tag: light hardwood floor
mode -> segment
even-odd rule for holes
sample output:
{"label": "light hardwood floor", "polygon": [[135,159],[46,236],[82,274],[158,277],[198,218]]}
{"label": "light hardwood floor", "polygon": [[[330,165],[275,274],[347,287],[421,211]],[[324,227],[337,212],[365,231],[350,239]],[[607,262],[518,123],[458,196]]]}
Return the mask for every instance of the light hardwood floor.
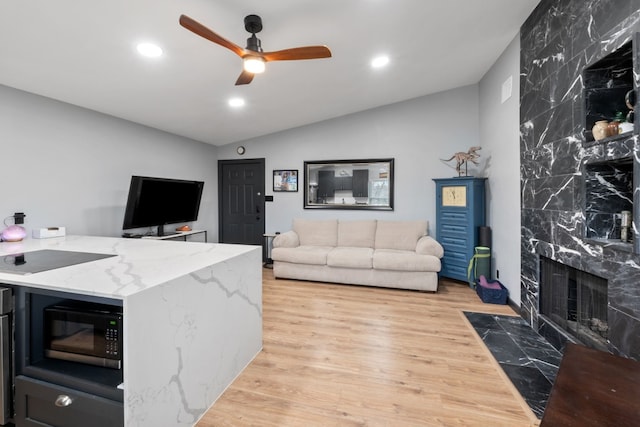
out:
{"label": "light hardwood floor", "polygon": [[263,350],[233,383],[198,423],[197,427],[224,426],[446,426],[514,427],[538,425],[538,421],[506,377],[463,315],[463,311],[516,315],[510,307],[483,303],[466,284],[442,280],[437,294],[433,293],[274,279],[271,269],[263,271]]}

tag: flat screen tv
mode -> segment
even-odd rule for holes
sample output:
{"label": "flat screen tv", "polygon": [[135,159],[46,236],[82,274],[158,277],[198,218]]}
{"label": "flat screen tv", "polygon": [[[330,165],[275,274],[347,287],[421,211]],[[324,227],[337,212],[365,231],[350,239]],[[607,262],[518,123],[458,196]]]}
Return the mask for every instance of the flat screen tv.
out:
{"label": "flat screen tv", "polygon": [[165,235],[163,225],[172,224],[197,220],[204,182],[139,176],[132,176],[124,218],[123,229],[128,229],[157,226],[158,237]]}

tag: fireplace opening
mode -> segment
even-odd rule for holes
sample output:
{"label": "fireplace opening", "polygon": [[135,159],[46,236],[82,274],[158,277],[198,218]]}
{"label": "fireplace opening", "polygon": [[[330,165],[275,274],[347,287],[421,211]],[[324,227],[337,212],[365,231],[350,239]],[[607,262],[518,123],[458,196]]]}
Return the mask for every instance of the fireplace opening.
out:
{"label": "fireplace opening", "polygon": [[608,301],[607,292],[608,284],[606,279],[591,274],[557,262],[545,257],[540,257],[540,290],[539,303],[540,314],[545,316],[550,321],[576,339],[589,347],[607,351],[608,331]]}

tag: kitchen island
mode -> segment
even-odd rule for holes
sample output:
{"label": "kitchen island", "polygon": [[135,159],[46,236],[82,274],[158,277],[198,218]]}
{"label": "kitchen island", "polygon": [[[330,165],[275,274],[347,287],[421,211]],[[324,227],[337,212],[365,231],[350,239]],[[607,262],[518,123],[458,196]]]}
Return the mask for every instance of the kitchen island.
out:
{"label": "kitchen island", "polygon": [[[54,295],[123,305],[123,363],[121,388],[125,426],[192,426],[262,349],[262,306],[261,247],[255,246],[180,242],[81,236],[67,237],[0,244],[0,259],[9,264],[18,254],[41,250],[52,250],[116,255],[106,258],[26,275],[0,272],[0,283],[11,285],[19,294]],[[17,348],[16,375],[29,375],[29,339],[17,336],[28,331],[20,324],[25,307],[17,306],[16,311],[16,341],[25,348]]]}

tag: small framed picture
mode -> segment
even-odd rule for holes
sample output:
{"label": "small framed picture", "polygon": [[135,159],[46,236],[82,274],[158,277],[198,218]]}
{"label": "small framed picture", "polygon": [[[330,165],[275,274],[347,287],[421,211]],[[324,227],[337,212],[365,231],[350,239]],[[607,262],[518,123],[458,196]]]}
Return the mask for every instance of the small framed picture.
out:
{"label": "small framed picture", "polygon": [[273,170],[273,192],[298,192],[298,170]]}

